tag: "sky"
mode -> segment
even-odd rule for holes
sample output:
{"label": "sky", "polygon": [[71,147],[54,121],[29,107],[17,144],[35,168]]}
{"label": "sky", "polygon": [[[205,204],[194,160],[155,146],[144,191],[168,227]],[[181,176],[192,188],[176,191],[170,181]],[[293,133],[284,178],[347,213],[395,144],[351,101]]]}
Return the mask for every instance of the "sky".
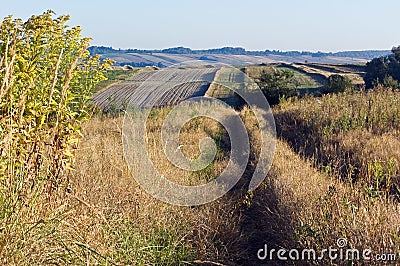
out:
{"label": "sky", "polygon": [[93,38],[92,45],[110,46],[116,48],[160,49],[181,46],[197,49],[205,49],[229,46],[242,47],[248,50],[289,50],[333,52],[347,50],[387,50],[400,44],[400,30],[398,16],[400,8],[400,0],[302,0],[278,0],[274,1],[264,0],[204,0],[200,1],[190,0],[107,0],[60,1],[50,0],[33,1],[29,0],[14,0],[2,2],[0,9],[0,18],[10,15],[27,20],[32,14],[40,14],[49,9],[55,11],[58,15],[65,14],[71,15],[70,26],[81,25],[84,36]]}

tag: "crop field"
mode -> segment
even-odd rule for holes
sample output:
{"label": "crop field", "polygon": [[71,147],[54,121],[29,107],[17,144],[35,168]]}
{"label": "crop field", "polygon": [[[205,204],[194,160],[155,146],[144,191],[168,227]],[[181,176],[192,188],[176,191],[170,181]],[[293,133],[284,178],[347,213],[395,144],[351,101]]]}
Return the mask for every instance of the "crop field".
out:
{"label": "crop field", "polygon": [[327,78],[333,74],[337,74],[348,77],[355,85],[363,85],[364,83],[362,76],[366,73],[364,71],[364,67],[360,65],[342,65],[344,66],[336,65],[310,64],[292,64],[291,66],[306,74],[310,76],[316,77],[320,79]]}
{"label": "crop field", "polygon": [[294,75],[294,84],[297,89],[313,89],[322,87],[328,77],[334,74],[338,74],[349,78],[353,84],[361,86],[364,85],[363,76],[365,73],[365,65],[359,64],[345,64],[341,65],[335,64],[302,63],[289,64],[285,63],[275,63],[277,64],[263,65],[254,65],[245,67],[245,73],[250,77],[254,79],[258,79],[262,71],[273,71],[274,68],[279,69],[292,71]]}
{"label": "crop field", "polygon": [[[238,98],[228,86],[242,84],[244,75],[237,69],[227,67],[223,67],[219,69],[203,67],[199,68],[183,68],[176,67],[171,69],[157,70],[151,68],[151,70],[140,71],[130,76],[124,81],[110,86],[106,89],[101,91],[94,96],[93,103],[99,108],[105,112],[123,110],[130,104],[133,106],[143,107],[153,105],[160,107],[176,104],[188,98],[207,95],[224,101],[229,104],[238,105]],[[307,64],[301,63],[293,64],[278,63],[267,65],[257,65],[247,66],[239,69],[251,79],[258,80],[263,71],[270,72],[276,69],[291,71],[293,74],[293,84],[300,94],[318,92],[323,86],[326,80],[330,75],[337,74],[348,77],[356,85],[364,85],[363,78],[365,66],[361,65],[337,65],[319,64],[311,63]]]}
{"label": "crop field", "polygon": [[230,65],[238,66],[267,63],[283,63],[304,62],[306,61],[318,64],[350,64],[365,63],[367,59],[343,57],[334,56],[316,57],[305,55],[297,56],[275,55],[246,55],[224,54],[210,54],[206,53],[194,54],[179,54],[157,53],[158,52],[149,53],[115,52],[113,53],[106,53],[101,56],[115,60],[116,60],[119,65],[130,64],[157,65],[170,66],[179,63],[196,60],[209,60]]}
{"label": "crop field", "polygon": [[235,93],[232,89],[241,90],[245,88],[249,85],[244,79],[246,77],[242,69],[242,73],[237,69],[226,67],[222,67],[216,74],[213,82],[206,93],[206,96],[212,97],[221,100],[226,103],[232,106],[238,106],[241,102],[239,97]]}
{"label": "crop field", "polygon": [[133,94],[136,90],[142,83],[145,80],[155,73],[155,71],[147,71],[145,72],[141,72],[135,75],[124,82],[110,86],[108,89],[101,91],[94,96],[93,102],[96,106],[104,111],[108,111],[113,108],[120,109],[124,108],[122,107],[127,104],[129,99]]}
{"label": "crop field", "polygon": [[116,110],[124,110],[129,105],[133,107],[160,106],[172,105],[189,98],[199,96],[203,96],[206,92],[210,84],[214,79],[217,68],[207,68],[203,67],[201,68],[172,68],[159,71],[145,71],[141,72],[121,83],[113,85],[107,89],[100,92],[94,96],[92,103],[105,112]]}

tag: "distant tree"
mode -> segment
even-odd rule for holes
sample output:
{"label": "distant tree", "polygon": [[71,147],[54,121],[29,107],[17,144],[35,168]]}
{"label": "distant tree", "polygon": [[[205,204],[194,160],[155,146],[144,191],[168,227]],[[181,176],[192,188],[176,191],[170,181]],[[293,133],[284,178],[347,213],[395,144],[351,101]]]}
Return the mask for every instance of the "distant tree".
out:
{"label": "distant tree", "polygon": [[327,93],[335,93],[344,92],[345,90],[350,88],[353,87],[351,80],[347,77],[341,75],[335,74],[330,76],[329,76],[323,88],[324,92]]}
{"label": "distant tree", "polygon": [[181,47],[173,47],[175,48],[170,48],[164,49],[163,48],[162,53],[171,54],[190,54],[194,52],[189,48]]}
{"label": "distant tree", "polygon": [[91,55],[104,54],[117,52],[119,51],[112,48],[113,47],[96,46],[92,46],[87,49],[90,53]]}
{"label": "distant tree", "polygon": [[280,70],[274,69],[274,71],[268,71],[263,70],[257,82],[260,88],[263,92],[270,104],[278,104],[281,98],[286,98],[291,97],[296,95],[294,79],[294,75],[292,71],[288,70]]}

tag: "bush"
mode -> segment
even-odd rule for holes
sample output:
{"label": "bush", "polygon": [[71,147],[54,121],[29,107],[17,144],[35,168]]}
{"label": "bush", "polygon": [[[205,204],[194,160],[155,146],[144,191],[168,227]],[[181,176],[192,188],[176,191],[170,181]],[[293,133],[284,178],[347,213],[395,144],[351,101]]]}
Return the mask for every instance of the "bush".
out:
{"label": "bush", "polygon": [[329,76],[323,89],[325,93],[335,93],[344,92],[345,90],[350,88],[354,86],[353,85],[350,79],[347,77],[336,74]]}
{"label": "bush", "polygon": [[264,70],[262,72],[259,79],[257,81],[258,85],[265,95],[270,104],[278,104],[282,98],[286,98],[291,97],[296,95],[296,93],[293,78],[294,80],[294,73],[288,70],[280,70],[274,69],[274,72],[268,72]]}
{"label": "bush", "polygon": [[[47,11],[41,15],[32,17],[25,22],[8,16],[0,23],[0,187],[0,258],[5,258],[1,263],[9,264],[8,258],[13,258],[14,264],[25,264],[24,257],[28,255],[32,257],[25,249],[35,249],[35,244],[44,241],[49,243],[58,219],[50,220],[49,215],[52,211],[47,200],[58,187],[66,184],[63,173],[71,167],[75,147],[80,137],[80,123],[87,118],[90,98],[92,90],[104,77],[104,73],[109,62],[100,63],[99,57],[92,57],[87,50],[90,39],[81,37],[80,27],[69,28],[66,24],[70,16],[61,16],[53,19],[53,11]],[[36,232],[45,227],[49,230]],[[49,221],[50,226],[46,227]]]}
{"label": "bush", "polygon": [[386,76],[383,82],[384,87],[395,89],[395,90],[400,89],[400,85],[399,81],[395,80],[392,76]]}

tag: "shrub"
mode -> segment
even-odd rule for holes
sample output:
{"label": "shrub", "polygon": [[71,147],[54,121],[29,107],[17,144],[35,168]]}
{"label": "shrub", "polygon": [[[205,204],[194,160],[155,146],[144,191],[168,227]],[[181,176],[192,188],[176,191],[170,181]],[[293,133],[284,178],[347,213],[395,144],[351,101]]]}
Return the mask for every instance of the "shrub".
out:
{"label": "shrub", "polygon": [[400,85],[399,81],[395,80],[392,76],[386,76],[384,79],[383,83],[384,87],[391,88],[397,90],[395,89],[400,89]]}
{"label": "shrub", "polygon": [[296,95],[296,93],[293,80],[294,76],[293,72],[286,70],[276,70],[275,68],[273,72],[267,72],[263,70],[257,82],[261,90],[262,90],[270,104],[276,104],[280,102],[280,99],[285,98],[291,97]]}
{"label": "shrub", "polygon": [[[80,123],[88,117],[89,100],[93,89],[104,78],[103,74],[110,61],[100,62],[99,57],[92,57],[86,49],[89,47],[89,39],[81,37],[81,27],[69,28],[66,24],[70,16],[61,16],[53,19],[53,11],[47,11],[41,15],[32,17],[25,22],[8,16],[0,23],[0,185],[0,223],[2,227],[0,231],[0,257],[6,258],[24,256],[24,248],[33,248],[31,241],[35,238],[39,239],[49,237],[50,233],[45,236],[33,233],[47,223],[47,213],[51,212],[44,201],[62,184],[66,184],[62,178],[65,171],[71,167],[75,147],[80,137]],[[23,262],[15,260],[16,265]]]}
{"label": "shrub", "polygon": [[347,77],[336,74],[330,76],[329,77],[326,82],[323,89],[325,93],[336,93],[343,92],[347,89],[351,88],[353,85],[350,79]]}

